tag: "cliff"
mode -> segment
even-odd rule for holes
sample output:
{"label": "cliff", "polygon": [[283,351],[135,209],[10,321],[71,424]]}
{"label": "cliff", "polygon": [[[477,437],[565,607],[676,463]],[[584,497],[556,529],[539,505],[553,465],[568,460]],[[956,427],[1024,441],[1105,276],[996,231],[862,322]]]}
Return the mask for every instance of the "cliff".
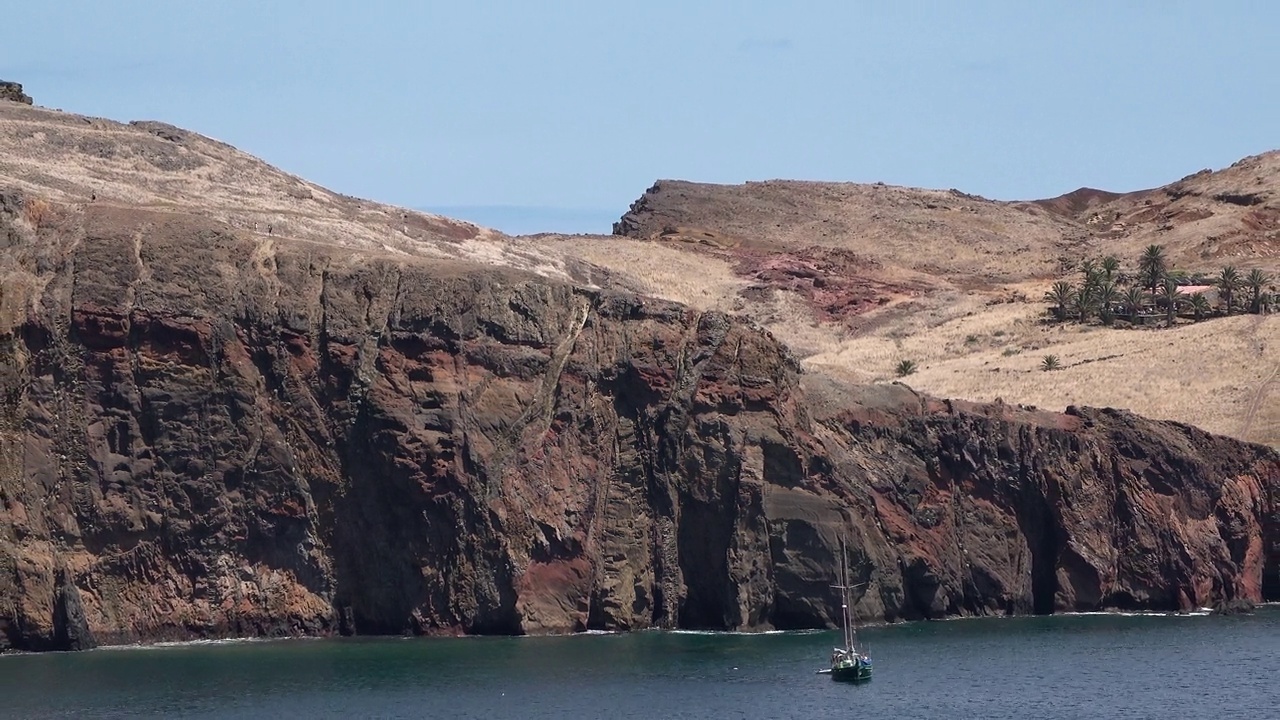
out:
{"label": "cliff", "polygon": [[246,232],[191,212],[40,199],[9,192],[0,201],[0,645],[17,649],[72,649],[107,643],[222,636],[351,633],[534,633],[651,627],[750,629],[830,626],[840,607],[831,588],[840,537],[852,544],[860,617],[889,619],[1122,608],[1173,609],[1280,597],[1279,455],[1270,449],[1116,411],[1073,409],[1066,414],[932,399],[900,385],[853,386],[805,372],[774,337],[741,318],[502,266]]}

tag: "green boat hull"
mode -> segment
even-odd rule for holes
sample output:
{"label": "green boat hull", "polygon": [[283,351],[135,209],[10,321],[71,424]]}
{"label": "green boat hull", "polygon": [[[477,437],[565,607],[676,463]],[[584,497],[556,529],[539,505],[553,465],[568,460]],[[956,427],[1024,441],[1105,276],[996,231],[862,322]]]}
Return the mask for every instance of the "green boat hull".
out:
{"label": "green boat hull", "polygon": [[872,675],[872,665],[859,662],[857,663],[838,664],[832,667],[830,674],[833,680],[843,682],[863,682],[871,679]]}

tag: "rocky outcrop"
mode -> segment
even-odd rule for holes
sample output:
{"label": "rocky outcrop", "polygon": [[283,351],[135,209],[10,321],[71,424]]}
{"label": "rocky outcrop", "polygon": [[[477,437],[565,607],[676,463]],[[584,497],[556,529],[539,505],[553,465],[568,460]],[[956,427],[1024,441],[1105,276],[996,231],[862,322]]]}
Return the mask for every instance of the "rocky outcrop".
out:
{"label": "rocky outcrop", "polygon": [[24,93],[22,85],[18,83],[0,80],[0,100],[5,100],[29,105],[33,105],[33,99]]}
{"label": "rocky outcrop", "polygon": [[1280,457],[1268,449],[1114,411],[1078,409],[1063,414],[935,400],[898,385],[851,388],[807,376],[773,337],[740,319],[628,294],[588,289],[509,270],[239,233],[191,216],[93,205],[57,208],[57,223],[35,229],[7,213],[0,266],[0,647],[67,650],[107,643],[218,636],[353,633],[531,633],[660,627],[764,629],[830,626],[840,609],[831,586],[841,537],[850,541],[860,617],[903,619],[1122,607],[1163,609],[1276,599],[1275,489],[1280,488]]}
{"label": "rocky outcrop", "polygon": [[814,317],[822,321],[853,325],[859,317],[896,299],[907,298],[921,291],[925,287],[918,283],[890,282],[877,278],[878,264],[845,250],[834,248],[810,247],[796,251],[768,253],[742,252],[735,267],[738,274],[752,282],[740,294],[748,298],[763,298],[776,291],[791,294],[805,302]]}

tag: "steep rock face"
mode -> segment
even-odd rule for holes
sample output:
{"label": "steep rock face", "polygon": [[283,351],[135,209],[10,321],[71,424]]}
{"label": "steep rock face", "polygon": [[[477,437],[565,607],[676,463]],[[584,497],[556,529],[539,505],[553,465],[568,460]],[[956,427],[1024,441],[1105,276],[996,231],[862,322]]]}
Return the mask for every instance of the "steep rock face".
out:
{"label": "steep rock face", "polygon": [[[1043,413],[996,404],[986,406],[921,398],[917,411],[905,400],[854,403],[825,423],[849,432],[849,454],[860,467],[879,467],[860,501],[888,547],[897,548],[903,583],[901,605],[885,604],[885,616],[930,617],[946,614],[1122,609],[1189,609],[1239,599],[1275,597],[1275,588],[1264,588],[1277,572],[1274,493],[1280,485],[1280,465],[1273,450],[1213,436],[1186,425],[1154,422],[1120,411],[1069,408],[1066,414]],[[896,593],[881,595],[898,602]]]}
{"label": "steep rock face", "polygon": [[1277,595],[1276,506],[1280,459],[1267,449],[1118,413],[1083,409],[1067,415],[935,401],[901,386],[811,387],[783,346],[742,320],[632,295],[589,290],[523,273],[240,234],[192,216],[105,207],[60,208],[55,221],[35,229],[18,218],[19,198],[2,197],[0,328],[0,648],[49,649],[204,636],[354,633],[522,633],[650,627],[787,628],[831,625],[839,610],[831,589],[840,538],[852,546],[860,616],[893,619],[1107,607],[1180,608]]}

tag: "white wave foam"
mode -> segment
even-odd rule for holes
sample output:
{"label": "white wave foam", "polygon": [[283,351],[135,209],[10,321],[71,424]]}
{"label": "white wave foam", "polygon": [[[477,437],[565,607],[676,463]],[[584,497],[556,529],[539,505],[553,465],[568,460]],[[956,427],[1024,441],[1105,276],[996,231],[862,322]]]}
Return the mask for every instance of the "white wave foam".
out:
{"label": "white wave foam", "polygon": [[1071,617],[1090,616],[1119,617],[1200,617],[1212,615],[1212,608],[1201,608],[1196,610],[1183,612],[1167,611],[1125,611],[1115,610],[1070,612],[1054,613],[1054,615]]}
{"label": "white wave foam", "polygon": [[233,645],[293,641],[301,641],[320,640],[325,638],[313,636],[283,638],[257,637],[202,639],[179,641],[166,641],[150,643],[139,643],[115,645],[106,645],[91,649],[90,652],[109,651],[123,651],[156,650],[190,647]]}
{"label": "white wave foam", "polygon": [[647,632],[655,632],[680,635],[725,636],[747,636],[804,635],[824,633],[831,631],[820,629],[786,630],[740,631],[701,630],[683,629],[652,629]]}

